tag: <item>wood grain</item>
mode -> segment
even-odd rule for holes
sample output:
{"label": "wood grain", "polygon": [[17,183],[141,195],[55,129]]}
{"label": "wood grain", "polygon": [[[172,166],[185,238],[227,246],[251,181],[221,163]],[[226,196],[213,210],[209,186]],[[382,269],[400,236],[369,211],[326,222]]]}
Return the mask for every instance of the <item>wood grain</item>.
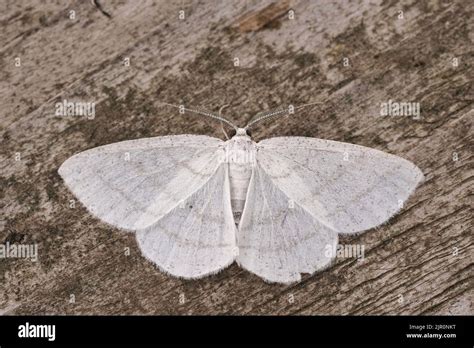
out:
{"label": "wood grain", "polygon": [[251,12],[246,13],[237,19],[232,26],[233,28],[237,28],[240,32],[245,33],[247,32],[258,31],[266,27],[271,27],[275,22],[278,28],[281,22],[277,20],[285,15],[289,18],[290,2],[289,0],[281,0],[276,2],[271,3],[263,8],[250,11]]}
{"label": "wood grain", "polygon": [[[233,27],[239,18],[272,6],[272,1],[106,1],[101,7],[113,16],[109,20],[87,1],[1,1],[0,5],[0,58],[1,204],[0,243],[38,243],[39,261],[0,258],[0,314],[466,314],[473,314],[472,152],[473,88],[473,2],[460,1],[291,1],[296,17],[270,16],[277,24],[251,26],[242,32]],[[73,154],[103,144],[149,136],[189,133],[223,137],[219,124],[161,107],[159,102],[184,103],[217,112],[222,105],[229,104],[224,112],[242,125],[257,112],[291,103],[295,105],[318,100],[326,102],[278,121],[263,124],[252,131],[256,140],[279,135],[301,135],[349,142],[375,148],[406,158],[419,166],[427,178],[405,205],[403,211],[384,225],[360,235],[342,238],[341,243],[365,245],[365,259],[337,258],[332,266],[289,286],[269,284],[234,265],[216,275],[197,281],[185,281],[164,275],[140,255],[134,236],[114,229],[91,216],[79,203],[70,209],[71,196],[56,172],[61,163]],[[55,116],[55,103],[65,99],[96,103],[96,118]],[[421,103],[421,117],[380,117],[380,105],[388,100]],[[17,57],[21,58],[21,67],[14,66]],[[124,66],[124,58],[130,58],[130,66]],[[186,19],[177,17],[182,9]],[[233,66],[237,56],[241,66]],[[69,19],[71,9],[77,18]]]}

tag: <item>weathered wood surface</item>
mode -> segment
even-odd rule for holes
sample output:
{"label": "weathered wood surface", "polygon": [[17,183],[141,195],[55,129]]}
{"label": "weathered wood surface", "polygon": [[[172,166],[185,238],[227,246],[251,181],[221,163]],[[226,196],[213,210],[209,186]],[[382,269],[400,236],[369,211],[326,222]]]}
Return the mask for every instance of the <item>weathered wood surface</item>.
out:
{"label": "weathered wood surface", "polygon": [[[469,1],[291,1],[295,19],[277,15],[271,23],[240,32],[235,21],[272,3],[268,1],[106,1],[103,6],[113,17],[109,20],[87,1],[0,1],[1,222],[0,243],[39,243],[39,261],[0,259],[0,312],[11,314],[449,314],[473,314],[472,159],[474,3]],[[234,264],[217,275],[193,282],[165,276],[141,256],[133,235],[120,232],[92,217],[79,203],[73,210],[68,206],[72,196],[56,173],[60,164],[70,156],[85,149],[122,140],[170,134],[191,133],[223,137],[219,124],[158,106],[160,101],[189,104],[214,111],[229,103],[223,114],[232,115],[241,125],[256,112],[290,103],[296,104],[326,99],[326,104],[256,128],[253,133],[256,140],[275,135],[301,135],[350,142],[376,148],[411,160],[425,172],[426,182],[415,191],[402,212],[381,227],[356,236],[342,238],[341,243],[365,245],[365,260],[337,259],[331,267],[290,286],[269,284]],[[55,104],[63,99],[96,102],[96,118],[54,116]],[[380,104],[389,100],[421,103],[421,118],[380,116]],[[69,19],[69,10],[76,10],[76,19]],[[185,11],[185,20],[178,19],[180,9]],[[14,66],[16,57],[21,58],[21,67]],[[129,56],[129,68],[122,63]],[[237,56],[241,66],[233,66]],[[349,58],[349,66],[344,66],[344,58]]]}

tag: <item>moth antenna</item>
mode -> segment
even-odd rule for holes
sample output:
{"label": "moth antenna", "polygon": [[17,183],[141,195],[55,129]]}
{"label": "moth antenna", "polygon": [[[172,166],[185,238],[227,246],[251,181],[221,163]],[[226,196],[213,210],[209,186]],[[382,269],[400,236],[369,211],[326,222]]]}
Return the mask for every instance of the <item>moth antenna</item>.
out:
{"label": "moth antenna", "polygon": [[[223,123],[221,120],[221,129],[225,136],[226,140],[229,140],[229,137],[227,133],[224,128]],[[222,113],[222,110],[230,105],[228,104],[226,104],[222,106],[219,110],[219,113],[218,111],[219,117]]]}
{"label": "moth antenna", "polygon": [[160,104],[177,108],[184,113],[185,111],[196,114],[209,117],[220,121],[229,125],[235,129],[236,130],[239,128],[236,126],[231,122],[223,117],[219,114],[215,114],[204,110],[194,109],[190,109],[183,106],[185,105],[179,105],[168,103],[162,102]]}
{"label": "moth antenna", "polygon": [[253,125],[264,120],[278,116],[281,116],[285,114],[291,114],[295,111],[308,106],[319,104],[323,104],[325,102],[312,102],[314,103],[301,104],[303,105],[296,106],[288,105],[290,106],[286,108],[282,108],[270,111],[263,112],[257,113],[254,117],[244,128],[246,130]]}

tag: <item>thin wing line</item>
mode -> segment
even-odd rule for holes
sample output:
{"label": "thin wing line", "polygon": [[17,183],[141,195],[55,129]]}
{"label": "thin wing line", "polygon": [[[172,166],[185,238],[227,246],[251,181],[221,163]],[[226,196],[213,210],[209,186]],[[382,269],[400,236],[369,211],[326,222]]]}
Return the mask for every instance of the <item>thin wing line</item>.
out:
{"label": "thin wing line", "polygon": [[221,164],[215,173],[204,185],[185,200],[182,207],[176,207],[155,223],[142,230],[138,230],[136,235],[139,246],[145,257],[155,264],[163,271],[178,277],[189,279],[194,279],[218,272],[232,263],[237,255],[235,235],[236,231],[231,209],[228,175],[228,168],[226,164]]}
{"label": "thin wing line", "polygon": [[[73,156],[63,163],[59,171],[66,184],[90,212],[109,224],[127,230],[138,230],[152,224],[202,186],[215,172],[223,159],[223,142],[219,139],[203,136],[181,135],[140,139],[111,144],[88,150]],[[130,155],[126,161],[126,154]]]}
{"label": "thin wing line", "polygon": [[[274,183],[296,202],[297,202],[325,225],[341,233],[355,233],[375,227],[383,223],[400,210],[404,202],[423,179],[423,174],[414,164],[402,158],[373,149],[351,144],[304,137],[270,138],[259,143],[258,160]],[[348,159],[343,158],[347,152]]]}

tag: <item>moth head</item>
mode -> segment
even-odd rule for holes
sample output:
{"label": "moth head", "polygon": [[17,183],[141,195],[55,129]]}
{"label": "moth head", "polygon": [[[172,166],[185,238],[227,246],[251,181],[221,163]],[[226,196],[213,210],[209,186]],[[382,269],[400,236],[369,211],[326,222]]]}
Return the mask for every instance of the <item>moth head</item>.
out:
{"label": "moth head", "polygon": [[248,135],[246,129],[244,128],[238,128],[236,131],[236,136],[246,136]]}
{"label": "moth head", "polygon": [[251,137],[251,133],[248,129],[244,128],[236,128],[235,130],[231,131],[229,135],[233,138],[234,137],[245,138],[249,138]]}

